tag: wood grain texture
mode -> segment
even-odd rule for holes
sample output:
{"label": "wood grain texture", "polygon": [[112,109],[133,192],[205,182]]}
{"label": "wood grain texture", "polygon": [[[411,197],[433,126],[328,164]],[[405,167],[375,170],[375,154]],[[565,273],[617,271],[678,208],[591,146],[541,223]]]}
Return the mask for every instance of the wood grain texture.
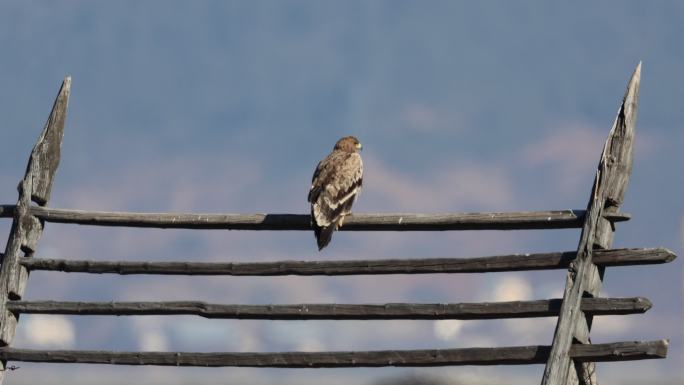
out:
{"label": "wood grain texture", "polygon": [[669,340],[657,340],[655,341],[641,342],[637,341],[606,344],[573,344],[570,350],[570,356],[575,360],[582,362],[608,362],[638,360],[652,358],[666,358],[669,345]]}
{"label": "wood grain texture", "polygon": [[[585,210],[556,210],[554,211],[433,214],[353,214],[346,217],[342,231],[435,231],[458,230],[514,230],[580,228],[584,220]],[[30,207],[30,214],[46,222],[65,223],[99,226],[114,226],[160,228],[247,230],[312,230],[310,215],[298,214],[195,214],[173,213],[141,213],[90,211],[36,207]],[[617,221],[629,220],[629,215],[612,214],[611,219]],[[4,205],[0,214],[7,215],[14,210],[11,205]]]}
{"label": "wood grain texture", "polygon": [[21,249],[26,253],[31,253],[35,251],[38,243],[42,235],[43,228],[43,224],[40,220],[35,217],[28,215],[24,215],[20,217],[22,222],[21,228],[25,229],[25,235],[22,240]]}
{"label": "wood grain texture", "polygon": [[[0,269],[0,346],[5,346],[10,344],[14,336],[18,319],[16,315],[5,308],[8,300],[20,299],[23,295],[28,277],[28,270],[18,262],[31,257],[42,234],[44,223],[30,214],[32,201],[45,206],[49,199],[53,178],[59,163],[60,149],[70,90],[71,79],[67,77],[63,82],[47,121],[36,144],[33,149],[29,159],[25,175],[19,186],[19,196],[18,201],[13,211],[13,222]],[[0,384],[4,379],[5,361],[0,369]]]}
{"label": "wood grain texture", "polygon": [[[446,349],[438,350],[405,350],[314,352],[251,353],[232,353],[164,352],[124,352],[102,351],[48,350],[37,350],[10,348],[0,348],[0,359],[8,361],[123,365],[195,366],[208,367],[260,367],[283,368],[331,368],[354,367],[382,367],[391,366],[416,367],[470,365],[516,365],[539,364],[546,362],[550,350],[550,346],[521,346],[515,347]],[[641,342],[620,342],[607,344],[585,345],[573,345],[569,351],[571,357],[578,360],[605,361],[622,361],[666,358],[669,343],[664,340]]]}
{"label": "wood grain texture", "polygon": [[[469,273],[556,269],[567,268],[576,256],[576,251],[566,252],[539,253],[467,258],[440,258],[306,261],[244,262],[240,263],[222,262],[171,262],[78,260],[34,258],[22,260],[21,264],[31,270],[108,274],[212,275],[230,275],[237,276],[326,275],[330,276],[345,275],[400,274]],[[670,250],[662,248],[643,248],[639,249],[595,250],[594,261],[598,266],[623,266],[668,263],[675,259],[676,255]]]}
{"label": "wood grain texture", "polygon": [[[633,158],[633,146],[637,114],[641,67],[641,63],[639,63],[630,81],[624,96],[622,105],[619,110],[605,145],[599,167],[602,173],[604,186],[601,199],[603,203],[602,213],[618,212],[623,201],[632,170]],[[598,219],[593,240],[594,249],[604,249],[612,246],[616,225],[602,218]],[[588,362],[578,366],[579,370],[578,377],[581,385],[597,385],[596,370],[594,363]],[[605,269],[599,266],[596,272],[590,272],[593,279],[593,285],[588,285],[588,289],[594,296],[601,290]],[[592,322],[592,315],[587,315],[587,333],[591,330]]]}
{"label": "wood grain texture", "polygon": [[[337,320],[378,320],[401,319],[423,320],[456,319],[466,320],[541,317],[558,316],[562,299],[545,300],[497,302],[441,304],[405,303],[367,304],[309,304],[287,305],[249,305],[215,304],[196,301],[150,302],[77,302],[55,301],[13,301],[6,304],[9,310],[16,313],[45,314],[94,315],[195,315],[207,318],[289,320],[312,320],[316,319]],[[651,308],[651,302],[645,298],[587,298],[582,301],[581,308],[585,313],[597,315],[610,315],[644,313]]]}
{"label": "wood grain texture", "polygon": [[70,94],[71,78],[67,76],[63,82],[44,128],[37,142],[32,151],[28,166],[27,175],[31,175],[33,179],[31,199],[41,206],[45,206],[49,200],[55,174],[57,170],[60,160],[61,146],[68,107],[68,103]]}
{"label": "wood grain texture", "polygon": [[[0,268],[0,346],[6,346],[11,342],[15,333],[17,318],[15,314],[7,310],[6,304],[9,299],[21,299],[15,295],[12,294],[10,288],[10,274],[17,274],[17,269],[12,267],[18,264],[20,259],[23,258],[22,243],[23,239],[27,238],[27,229],[22,225],[26,223],[24,219],[27,211],[26,208],[29,204],[30,198],[28,193],[23,193],[23,191],[31,191],[28,189],[21,188],[16,213],[16,217],[13,222],[10,232]],[[0,372],[0,384],[2,381],[4,373]],[[4,364],[0,369],[4,369]],[[23,186],[27,183],[22,182]]]}
{"label": "wood grain texture", "polygon": [[[582,381],[584,385],[596,385],[595,368],[590,364],[580,366],[581,373],[569,374],[576,370],[569,353],[573,339],[589,341],[589,334],[591,323],[580,310],[580,303],[585,293],[597,294],[600,290],[602,274],[592,262],[594,247],[604,248],[611,246],[604,243],[607,239],[606,226],[610,227],[611,235],[613,225],[602,219],[604,210],[608,213],[617,212],[623,197],[631,171],[632,162],[631,158],[641,69],[641,63],[639,63],[630,80],[617,117],[606,142],[599,162],[587,210],[577,253],[577,258],[570,270],[567,277],[562,306],[555,332],[550,355],[543,374],[542,385],[569,385],[569,375],[573,377],[574,384]],[[587,322],[587,328],[577,328],[578,322]],[[577,332],[584,332],[588,335],[576,335]],[[609,240],[612,244],[612,234]]]}

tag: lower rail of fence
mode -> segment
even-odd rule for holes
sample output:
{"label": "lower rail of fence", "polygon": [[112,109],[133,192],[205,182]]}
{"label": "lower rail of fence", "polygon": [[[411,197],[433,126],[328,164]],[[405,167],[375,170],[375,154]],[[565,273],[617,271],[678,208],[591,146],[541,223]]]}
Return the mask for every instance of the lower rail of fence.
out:
{"label": "lower rail of fence", "polygon": [[[210,353],[188,352],[128,352],[61,350],[35,350],[12,348],[0,348],[0,360],[30,362],[132,365],[227,367],[318,368],[405,366],[409,367],[473,365],[517,365],[545,363],[549,355],[550,346],[519,346],[513,347],[445,349],[439,350],[396,350],[372,351],[306,352],[262,353]],[[667,356],[668,340],[638,341],[588,345],[575,344],[570,348],[570,356],[577,361],[605,362],[663,358]]]}

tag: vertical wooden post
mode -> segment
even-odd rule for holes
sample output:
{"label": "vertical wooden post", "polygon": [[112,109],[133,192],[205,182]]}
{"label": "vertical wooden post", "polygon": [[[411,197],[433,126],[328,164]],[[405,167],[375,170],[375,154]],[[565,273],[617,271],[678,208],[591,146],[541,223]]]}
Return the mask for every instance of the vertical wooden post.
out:
{"label": "vertical wooden post", "polygon": [[568,354],[572,341],[585,344],[590,343],[589,334],[592,319],[586,317],[579,307],[582,296],[597,296],[602,284],[603,271],[592,263],[592,251],[596,248],[606,248],[612,244],[614,227],[604,216],[617,212],[623,200],[628,181],[631,174],[633,142],[639,91],[641,67],[639,62],[630,80],[623,101],[602,152],[590,198],[579,244],[576,258],[568,272],[563,300],[549,358],[547,362],[542,380],[542,385],[596,384],[595,367],[593,363],[574,365]]}
{"label": "vertical wooden post", "polygon": [[[19,300],[23,295],[28,277],[28,272],[19,262],[21,258],[32,257],[43,231],[43,222],[29,214],[29,207],[32,201],[41,206],[46,206],[49,201],[53,179],[60,160],[60,150],[70,91],[71,78],[67,76],[63,82],[45,126],[30,156],[25,175],[18,187],[19,196],[14,215],[13,222],[0,269],[0,346],[8,346],[14,337],[18,316],[7,310],[7,300]],[[0,384],[4,378],[5,361],[1,363],[0,371]]]}

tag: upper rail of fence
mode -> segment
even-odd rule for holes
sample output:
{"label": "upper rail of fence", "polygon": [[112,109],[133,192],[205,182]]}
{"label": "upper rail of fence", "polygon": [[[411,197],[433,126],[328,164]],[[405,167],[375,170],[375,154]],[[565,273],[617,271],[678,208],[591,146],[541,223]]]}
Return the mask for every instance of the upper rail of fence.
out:
{"label": "upper rail of fence", "polygon": [[[90,211],[30,206],[27,213],[46,222],[101,226],[194,229],[254,230],[312,230],[310,214],[223,214],[145,213]],[[413,213],[359,214],[349,214],[341,231],[429,231],[452,230],[517,230],[581,228],[585,218],[586,210],[553,210],[547,211],[470,213],[417,214]],[[630,215],[622,213],[608,213],[603,216],[611,222],[629,221]],[[0,217],[11,218],[15,215],[16,205],[0,205]]]}

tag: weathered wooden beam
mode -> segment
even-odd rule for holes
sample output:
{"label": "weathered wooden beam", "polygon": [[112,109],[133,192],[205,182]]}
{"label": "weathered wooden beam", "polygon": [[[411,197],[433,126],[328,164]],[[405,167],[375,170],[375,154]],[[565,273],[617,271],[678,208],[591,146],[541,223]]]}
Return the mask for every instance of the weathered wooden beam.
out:
{"label": "weathered wooden beam", "polygon": [[[51,112],[38,140],[31,153],[24,178],[19,185],[19,196],[17,204],[12,211],[13,223],[2,260],[2,265],[0,269],[0,346],[7,346],[14,337],[17,320],[16,315],[6,310],[6,304],[9,299],[20,299],[24,292],[29,273],[24,266],[19,263],[22,259],[31,257],[41,236],[43,228],[43,223],[30,214],[32,201],[42,206],[46,205],[49,199],[53,180],[60,158],[60,150],[70,91],[71,80],[68,76],[63,82],[55,101]],[[0,384],[3,381],[5,362],[3,361],[0,368]]]}
{"label": "weathered wooden beam", "polygon": [[[641,63],[639,63],[630,80],[621,106],[603,149],[589,201],[578,249],[577,258],[570,270],[567,277],[562,306],[554,336],[551,352],[544,371],[541,385],[570,385],[577,384],[581,381],[583,385],[596,385],[595,367],[590,363],[578,365],[579,373],[571,374],[576,369],[569,354],[573,339],[581,341],[590,341],[591,318],[585,319],[585,315],[580,310],[580,303],[585,293],[596,295],[601,289],[603,271],[596,268],[592,260],[595,248],[609,248],[612,243],[613,224],[608,222],[603,216],[618,212],[631,173],[633,141],[641,71]],[[578,322],[587,322],[587,328],[577,328]],[[586,335],[574,335],[578,332],[586,332]]]}
{"label": "weathered wooden beam", "polygon": [[[232,263],[228,262],[188,262],[112,261],[54,259],[33,258],[22,260],[21,264],[30,270],[91,273],[101,274],[108,273],[125,275],[132,274],[194,275],[272,276],[287,275],[329,275],[420,274],[449,273],[477,273],[511,271],[559,269],[569,267],[576,256],[576,251],[568,252],[539,253],[467,258],[382,259],[378,260],[289,261]],[[668,263],[676,258],[675,253],[663,248],[640,249],[626,249],[596,250],[593,261],[599,266],[623,266]]]}
{"label": "weathered wooden beam", "polygon": [[[0,359],[9,361],[125,365],[191,366],[212,367],[260,367],[283,368],[331,368],[354,367],[385,367],[389,366],[404,367],[450,366],[463,365],[523,365],[544,363],[549,355],[550,346],[521,346],[515,347],[446,349],[440,350],[403,350],[316,352],[240,353],[154,352],[80,351],[76,350],[37,350],[10,348],[0,348]],[[585,345],[573,345],[569,352],[572,358],[582,361],[621,361],[666,358],[669,343],[665,340],[643,342],[620,342],[607,344]]]}
{"label": "weathered wooden beam", "polygon": [[[614,212],[619,212],[631,174],[633,159],[633,143],[635,134],[641,67],[641,63],[639,63],[631,79],[623,98],[623,103],[617,115],[608,138],[605,144],[602,157],[604,178],[604,189],[602,199],[603,203],[602,216],[597,223],[593,241],[594,249],[604,249],[612,247],[615,229],[615,225],[605,219],[607,214]],[[577,366],[580,385],[598,385],[595,363],[587,362]],[[594,283],[588,285],[587,291],[596,296],[601,288],[605,270],[602,266],[589,273]],[[587,338],[592,325],[592,316],[587,314]]]}
{"label": "weathered wooden beam", "polygon": [[[404,303],[370,304],[309,304],[287,305],[248,305],[216,304],[194,301],[152,302],[77,302],[55,301],[12,301],[7,304],[9,310],[16,313],[41,314],[96,315],[195,315],[207,318],[291,320],[311,320],[316,319],[339,320],[440,319],[459,319],[463,320],[542,317],[557,316],[560,309],[561,299],[500,302],[438,304]],[[634,298],[587,298],[582,301],[581,308],[585,313],[596,315],[617,315],[643,313],[651,308],[651,303],[647,298],[636,297]]]}
{"label": "weathered wooden beam", "polygon": [[41,206],[45,206],[49,200],[55,174],[59,165],[61,148],[66,117],[71,84],[71,77],[66,77],[56,98],[51,112],[46,123],[43,131],[32,151],[27,170],[27,175],[30,174],[33,179],[31,197],[32,200]]}
{"label": "weathered wooden beam", "polygon": [[[345,224],[340,230],[345,231],[434,231],[457,230],[512,230],[581,228],[584,218],[585,210],[556,210],[552,211],[436,214],[353,214],[347,217]],[[115,226],[161,228],[248,230],[311,230],[310,215],[298,214],[200,214],[108,212],[36,207],[30,207],[30,214],[46,222],[65,223],[99,226]],[[629,215],[613,213],[610,218],[614,221],[629,221]],[[6,215],[13,211],[12,206],[5,204],[0,213]]]}
{"label": "weathered wooden beam", "polygon": [[[633,158],[633,145],[635,134],[639,94],[641,70],[641,61],[634,72],[626,89],[622,104],[616,117],[605,145],[599,167],[602,169],[603,176],[602,185],[603,213],[618,213],[623,201],[632,170]],[[610,223],[601,222],[597,228],[594,241],[599,248],[608,248],[612,244],[614,228]]]}

